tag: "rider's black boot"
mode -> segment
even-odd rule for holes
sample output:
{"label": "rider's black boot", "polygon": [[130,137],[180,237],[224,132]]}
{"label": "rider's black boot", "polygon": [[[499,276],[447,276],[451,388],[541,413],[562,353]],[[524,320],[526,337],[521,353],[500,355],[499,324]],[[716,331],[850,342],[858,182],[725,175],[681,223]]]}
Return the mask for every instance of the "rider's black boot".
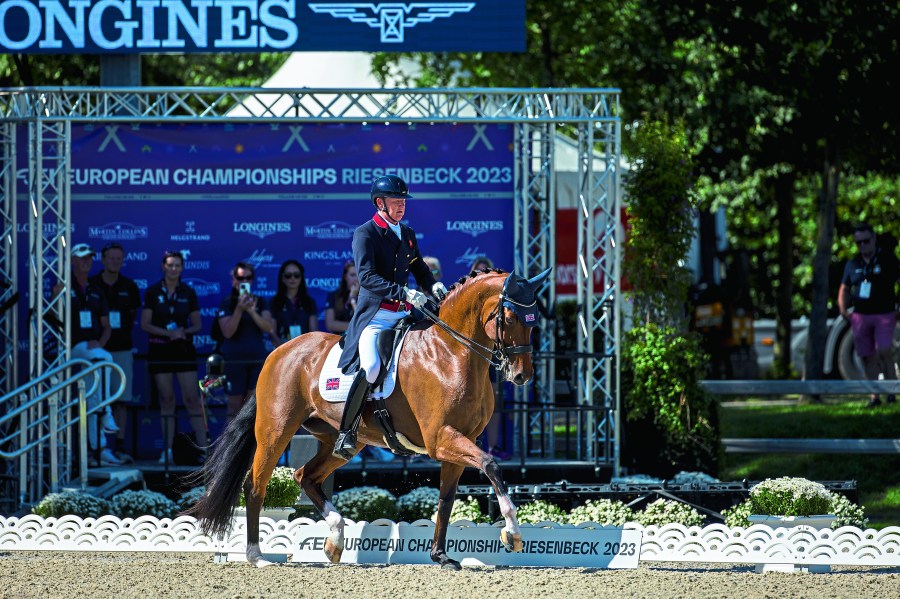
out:
{"label": "rider's black boot", "polygon": [[349,461],[356,454],[357,432],[365,399],[371,387],[365,377],[365,371],[361,369],[352,382],[342,416],[339,434],[333,451],[333,455]]}

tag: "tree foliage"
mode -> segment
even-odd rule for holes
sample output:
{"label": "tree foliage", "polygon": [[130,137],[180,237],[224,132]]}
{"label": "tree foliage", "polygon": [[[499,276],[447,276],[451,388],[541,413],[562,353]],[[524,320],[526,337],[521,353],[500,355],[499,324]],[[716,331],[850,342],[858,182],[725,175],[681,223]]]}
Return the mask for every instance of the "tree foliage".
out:
{"label": "tree foliage", "polygon": [[[141,60],[141,83],[145,86],[205,86],[228,87],[260,86],[283,64],[289,54],[283,53],[229,53],[225,54],[174,54],[142,55]],[[101,82],[101,72],[99,55],[0,55],[0,87],[39,86],[98,86]]]}
{"label": "tree foliage", "polygon": [[629,231],[625,248],[624,271],[634,287],[630,294],[634,302],[634,318],[643,322],[682,325],[684,318],[684,303],[690,281],[689,272],[684,263],[693,236],[696,202],[693,186],[692,160],[682,124],[670,125],[667,119],[646,121],[634,131],[636,152],[632,168],[625,185],[628,202]]}

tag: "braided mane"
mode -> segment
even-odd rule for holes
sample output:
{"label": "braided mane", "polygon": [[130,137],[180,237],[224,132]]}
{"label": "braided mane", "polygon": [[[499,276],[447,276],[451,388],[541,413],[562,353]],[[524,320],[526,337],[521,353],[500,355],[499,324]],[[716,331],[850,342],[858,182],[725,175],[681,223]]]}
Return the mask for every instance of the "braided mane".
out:
{"label": "braided mane", "polygon": [[449,287],[447,296],[444,298],[444,302],[452,299],[466,283],[477,278],[481,275],[490,273],[505,274],[504,270],[497,268],[488,268],[475,271],[471,271],[468,275],[464,275]]}

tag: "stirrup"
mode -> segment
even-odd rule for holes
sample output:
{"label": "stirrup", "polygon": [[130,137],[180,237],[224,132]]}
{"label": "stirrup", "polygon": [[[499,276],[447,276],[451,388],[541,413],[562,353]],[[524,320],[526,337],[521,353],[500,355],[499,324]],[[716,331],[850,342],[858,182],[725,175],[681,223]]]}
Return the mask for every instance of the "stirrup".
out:
{"label": "stirrup", "polygon": [[357,443],[355,431],[340,431],[331,455],[348,461],[354,457]]}

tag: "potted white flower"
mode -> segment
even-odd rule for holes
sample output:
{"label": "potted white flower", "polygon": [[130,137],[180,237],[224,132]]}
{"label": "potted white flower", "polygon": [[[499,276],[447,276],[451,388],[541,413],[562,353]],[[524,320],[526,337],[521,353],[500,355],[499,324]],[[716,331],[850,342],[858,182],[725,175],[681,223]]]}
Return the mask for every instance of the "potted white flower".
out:
{"label": "potted white flower", "polygon": [[[300,489],[293,477],[294,469],[287,467],[276,467],[267,485],[263,506],[260,516],[270,518],[274,520],[287,520],[295,511]],[[246,514],[246,501],[242,490],[239,502],[240,507],[235,509],[235,516],[242,517]]]}
{"label": "potted white flower", "polygon": [[750,505],[749,524],[764,524],[773,527],[789,527],[804,525],[819,529],[831,527],[836,517],[831,511],[833,496],[822,484],[796,477],[783,477],[775,479],[767,479],[751,488],[749,501]]}

